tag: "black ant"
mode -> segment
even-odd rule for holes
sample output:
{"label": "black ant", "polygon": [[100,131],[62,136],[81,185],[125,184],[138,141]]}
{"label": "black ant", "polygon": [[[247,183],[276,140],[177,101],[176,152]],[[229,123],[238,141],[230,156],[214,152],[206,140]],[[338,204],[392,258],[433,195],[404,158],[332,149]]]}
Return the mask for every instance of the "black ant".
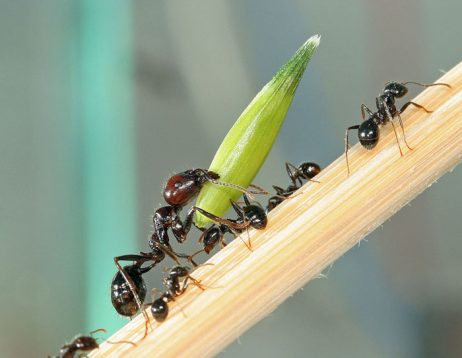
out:
{"label": "black ant", "polygon": [[[60,350],[58,358],[72,358],[76,357],[76,354],[82,352],[89,352],[95,349],[100,348],[95,338],[91,336],[78,335],[69,343],[64,345]],[[100,329],[90,332],[90,335],[97,332],[108,332],[104,329]]]}
{"label": "black ant", "polygon": [[[74,338],[71,343],[65,344],[60,350],[58,358],[72,358],[85,356],[81,352],[87,352],[87,353],[99,348],[99,345],[96,340],[92,335],[97,332],[102,332],[107,333],[106,329],[101,328],[94,331],[90,332],[90,336],[79,335]],[[129,344],[136,347],[136,344],[130,341],[125,341],[125,340],[113,342],[108,340],[106,340],[107,343],[112,344]]]}
{"label": "black ant", "polygon": [[[142,275],[149,271],[164,259],[166,253],[175,261],[179,263],[175,254],[171,252],[160,244],[149,253],[141,253],[138,255],[125,255],[114,258],[118,271],[114,277],[111,284],[111,298],[112,304],[118,313],[124,316],[131,317],[135,315],[140,310],[145,318],[145,325],[146,325],[144,337],[147,336],[149,320],[146,313],[142,308],[142,304],[146,296],[146,286]],[[133,261],[134,264],[122,267],[118,261]],[[149,266],[141,267],[145,262],[152,262]]]}
{"label": "black ant", "polygon": [[[398,139],[396,130],[392,120],[397,117],[401,128],[403,132],[403,138],[406,145],[411,151],[412,149],[407,142],[404,132],[404,127],[400,115],[408,106],[413,105],[418,108],[423,110],[428,113],[432,113],[432,111],[427,109],[423,106],[414,102],[410,101],[406,103],[398,110],[395,104],[396,98],[400,98],[406,95],[408,91],[407,84],[416,84],[424,87],[439,86],[444,86],[452,88],[449,84],[443,83],[424,84],[410,81],[401,83],[392,81],[386,84],[384,90],[376,99],[377,112],[373,112],[364,104],[361,105],[361,111],[363,122],[359,125],[355,125],[347,128],[345,136],[345,155],[347,164],[348,174],[350,173],[348,161],[348,153],[349,145],[348,134],[349,130],[357,129],[359,141],[363,147],[369,150],[373,148],[378,144],[380,131],[379,126],[386,125],[389,121],[392,125],[399,148],[401,156],[403,155]],[[369,117],[365,118],[366,112]]]}
{"label": "black ant", "polygon": [[297,167],[290,163],[286,161],[285,165],[287,173],[292,183],[285,189],[278,186],[272,185],[276,192],[276,195],[269,198],[266,210],[267,214],[269,212],[281,203],[288,197],[291,195],[303,185],[303,180],[312,181],[313,178],[321,172],[321,168],[318,164],[311,162],[306,162],[302,163]]}
{"label": "black ant", "polygon": [[[174,299],[184,293],[190,281],[202,290],[204,289],[200,282],[192,277],[189,273],[190,269],[185,266],[174,266],[169,272],[168,277],[164,279],[164,284],[167,289],[160,297],[152,302],[151,307],[151,313],[154,319],[159,322],[163,322],[167,318],[169,311],[168,303],[176,300]],[[184,278],[184,282],[180,283],[180,279]]]}
{"label": "black ant", "polygon": [[[215,246],[219,241],[223,248],[226,244],[224,241],[224,235],[227,233],[232,233],[237,236],[238,235],[250,227],[261,230],[265,228],[267,224],[267,217],[264,209],[257,203],[257,205],[251,204],[246,194],[243,195],[245,206],[241,207],[235,202],[231,200],[231,204],[233,208],[238,215],[238,219],[227,219],[221,218],[200,208],[196,207],[196,210],[216,223],[204,231],[199,240],[203,245],[204,249],[197,252],[193,256],[203,251],[208,254]],[[250,249],[250,243],[245,245]]]}

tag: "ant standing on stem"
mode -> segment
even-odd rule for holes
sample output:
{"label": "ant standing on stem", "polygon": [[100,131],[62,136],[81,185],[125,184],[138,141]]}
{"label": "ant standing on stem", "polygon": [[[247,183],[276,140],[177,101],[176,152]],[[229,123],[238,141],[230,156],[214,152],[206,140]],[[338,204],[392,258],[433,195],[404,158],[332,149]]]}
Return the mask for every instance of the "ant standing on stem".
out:
{"label": "ant standing on stem", "polygon": [[[392,125],[399,148],[401,156],[403,155],[399,142],[397,133],[394,125],[392,121],[394,118],[398,118],[400,126],[403,132],[403,138],[406,145],[411,151],[412,149],[407,142],[404,132],[403,124],[400,115],[409,105],[413,105],[418,108],[422,109],[429,114],[433,112],[427,109],[423,106],[414,102],[410,101],[406,103],[398,110],[395,104],[396,98],[400,98],[406,95],[408,91],[407,84],[416,84],[424,87],[439,86],[444,86],[452,88],[449,84],[443,83],[424,84],[410,81],[401,83],[392,81],[386,84],[384,90],[376,99],[377,112],[373,112],[364,104],[361,105],[361,112],[363,120],[361,124],[348,127],[345,134],[345,156],[347,165],[348,175],[350,172],[348,161],[348,154],[349,144],[348,135],[349,131],[357,129],[359,141],[363,147],[369,150],[375,147],[379,140],[380,129],[379,126],[383,126],[390,122]],[[366,111],[369,117],[365,118]]]}
{"label": "ant standing on stem", "polygon": [[[208,254],[215,246],[219,241],[222,246],[226,246],[224,239],[225,233],[232,233],[236,236],[251,227],[260,230],[264,229],[267,224],[267,217],[265,211],[257,201],[256,204],[251,204],[246,194],[243,195],[245,206],[241,207],[235,202],[231,200],[231,204],[233,208],[238,215],[238,219],[227,219],[221,218],[200,208],[196,207],[194,208],[203,215],[215,222],[215,224],[204,230],[199,240],[199,241],[203,243],[204,249],[199,251],[192,256],[194,256],[203,251]],[[250,249],[251,247],[250,242],[246,246]]]}
{"label": "ant standing on stem", "polygon": [[269,198],[266,210],[266,214],[269,212],[281,203],[288,197],[291,195],[303,185],[303,180],[311,181],[316,182],[313,178],[320,173],[321,167],[317,164],[313,162],[306,162],[302,163],[297,167],[290,163],[286,161],[285,165],[287,173],[292,183],[285,189],[278,186],[272,185],[276,192],[276,195]]}
{"label": "ant standing on stem", "polygon": [[[167,289],[160,297],[151,303],[151,312],[154,319],[158,322],[163,322],[167,318],[169,311],[168,303],[176,300],[174,299],[184,293],[190,281],[201,290],[205,290],[199,281],[195,279],[189,274],[190,270],[187,266],[174,266],[169,272],[168,277],[164,279],[164,284]],[[181,285],[180,281],[181,277],[185,279],[184,280]]]}
{"label": "ant standing on stem", "polygon": [[108,332],[104,329],[99,329],[94,331],[90,332],[90,336],[79,335],[74,338],[70,343],[64,345],[60,350],[58,358],[72,358],[76,357],[76,354],[82,352],[89,352],[95,349],[100,348],[95,338],[91,336],[93,333],[100,332]]}

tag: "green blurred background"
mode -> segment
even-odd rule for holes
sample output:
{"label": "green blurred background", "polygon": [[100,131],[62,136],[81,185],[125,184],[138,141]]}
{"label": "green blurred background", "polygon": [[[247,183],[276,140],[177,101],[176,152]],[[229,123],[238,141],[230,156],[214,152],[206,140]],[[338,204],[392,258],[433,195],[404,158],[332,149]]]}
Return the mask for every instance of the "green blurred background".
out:
{"label": "green blurred background", "polygon": [[[282,163],[315,160],[324,166],[343,153],[344,128],[360,121],[360,103],[371,105],[387,80],[433,81],[461,60],[461,1],[292,1],[258,0],[220,1],[16,0],[0,0],[0,194],[1,271],[0,286],[0,357],[41,357],[57,352],[59,346],[77,334],[103,327],[113,331],[127,322],[112,311],[108,288],[114,271],[112,256],[146,249],[153,209],[162,204],[161,185],[172,173],[193,167],[207,167],[227,130],[260,88],[310,35],[322,34],[321,45],[308,67],[279,138],[256,182],[263,187],[287,182]],[[221,357],[254,356],[277,357],[462,357],[462,220],[461,171],[460,167],[426,192],[329,269],[326,279],[317,279],[221,353]],[[160,270],[150,275],[149,285],[159,287]],[[190,239],[188,252],[198,245]]]}

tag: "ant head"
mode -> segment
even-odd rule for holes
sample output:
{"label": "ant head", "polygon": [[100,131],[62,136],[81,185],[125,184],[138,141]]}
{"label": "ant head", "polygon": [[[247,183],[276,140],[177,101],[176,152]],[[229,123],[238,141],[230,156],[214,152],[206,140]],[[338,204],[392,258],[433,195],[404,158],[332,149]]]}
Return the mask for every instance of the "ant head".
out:
{"label": "ant head", "polygon": [[402,97],[406,95],[408,91],[408,88],[402,83],[396,82],[392,81],[394,82],[388,82],[385,86],[383,93],[386,94],[394,96],[394,97],[398,98]]}
{"label": "ant head", "polygon": [[213,172],[202,169],[195,169],[193,170],[188,170],[175,175],[168,179],[165,185],[163,194],[165,200],[169,205],[176,206],[184,206],[196,196],[205,182],[215,180],[219,178],[219,175]]}
{"label": "ant head", "polygon": [[[112,280],[111,289],[111,299],[113,306],[120,315],[129,317],[133,316],[137,313],[138,309],[137,303],[134,295],[125,279],[119,270]],[[135,290],[141,302],[144,301],[146,294],[146,286],[142,276],[143,273],[138,264],[133,264],[135,265],[125,266],[124,269],[125,273],[130,277],[134,285]]]}
{"label": "ant head", "polygon": [[99,346],[95,338],[94,338],[90,336],[85,336],[81,335],[83,336],[79,336],[74,339],[73,344],[74,345],[76,349],[83,351],[91,351],[91,350],[99,348]]}
{"label": "ant head", "polygon": [[302,176],[306,179],[311,179],[315,176],[320,173],[321,169],[319,165],[315,163],[311,162],[305,162],[300,164],[298,168],[302,174]]}
{"label": "ant head", "polygon": [[375,147],[379,140],[379,127],[372,117],[367,120],[362,122],[358,129],[358,137],[360,142],[363,147],[367,149],[371,149]]}

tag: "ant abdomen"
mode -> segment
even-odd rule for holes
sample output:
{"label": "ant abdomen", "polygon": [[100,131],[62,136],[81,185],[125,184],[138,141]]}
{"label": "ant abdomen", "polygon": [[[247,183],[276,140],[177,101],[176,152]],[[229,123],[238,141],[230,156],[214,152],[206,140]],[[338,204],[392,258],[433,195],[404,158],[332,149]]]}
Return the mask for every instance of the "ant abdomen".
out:
{"label": "ant abdomen", "polygon": [[[118,271],[112,280],[111,291],[111,298],[113,306],[120,315],[130,317],[134,316],[138,310],[138,306],[134,295],[127,282],[120,271]],[[137,265],[124,266],[124,270],[134,283],[136,294],[142,303],[144,301],[146,294],[146,286],[142,277],[142,273],[140,269]]]}
{"label": "ant abdomen", "polygon": [[377,144],[379,140],[379,127],[371,117],[369,119],[361,123],[358,129],[358,137],[360,142],[363,147],[369,150],[374,148]]}
{"label": "ant abdomen", "polygon": [[223,235],[223,234],[219,227],[215,226],[214,226],[209,229],[205,233],[203,238],[203,242],[204,252],[208,254],[211,252],[218,242],[222,239]]}
{"label": "ant abdomen", "polygon": [[162,296],[154,301],[151,306],[151,313],[154,319],[158,322],[163,322],[167,318],[169,311],[168,303],[164,297]]}
{"label": "ant abdomen", "polygon": [[321,172],[321,168],[317,163],[311,162],[305,162],[301,164],[300,164],[298,168],[301,172],[301,176],[305,179],[311,179],[313,178]]}
{"label": "ant abdomen", "polygon": [[248,205],[243,208],[245,217],[250,223],[250,226],[258,230],[262,230],[262,229],[266,228],[267,222],[267,216],[264,210],[264,209],[259,206],[255,205]]}

